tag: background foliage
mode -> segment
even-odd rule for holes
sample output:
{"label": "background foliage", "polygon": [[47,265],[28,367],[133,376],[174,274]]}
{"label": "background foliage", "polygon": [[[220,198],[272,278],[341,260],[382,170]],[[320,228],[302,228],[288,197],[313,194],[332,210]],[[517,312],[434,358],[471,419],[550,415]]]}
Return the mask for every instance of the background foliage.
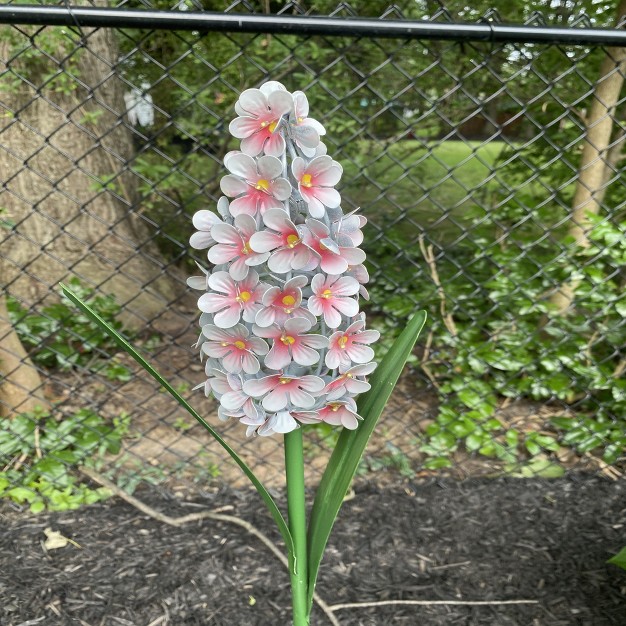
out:
{"label": "background foliage", "polygon": [[[346,209],[359,207],[370,223],[365,244],[371,277],[368,315],[384,336],[382,352],[399,333],[408,315],[419,307],[429,310],[429,326],[412,358],[419,371],[404,391],[409,398],[426,397],[434,411],[411,430],[410,447],[417,451],[412,458],[397,439],[361,468],[394,467],[404,475],[457,466],[460,454],[492,461],[499,470],[518,475],[559,475],[576,459],[593,458],[620,468],[626,445],[626,384],[624,380],[626,333],[624,172],[618,165],[610,171],[600,214],[590,217],[589,246],[576,246],[571,237],[571,207],[580,164],[585,121],[606,49],[591,46],[378,40],[363,38],[125,30],[116,32],[120,53],[115,69],[128,94],[151,101],[151,123],[125,123],[133,136],[134,154],[121,171],[111,170],[94,182],[104,193],[119,194],[121,175],[132,174],[137,196],[134,208],[149,227],[168,270],[193,271],[187,243],[191,215],[200,208],[215,208],[224,155],[235,146],[226,130],[238,92],[272,78],[308,93],[312,114],[326,126],[328,150],[346,169],[340,188]],[[243,2],[151,0],[149,7],[160,9],[330,15],[449,21],[499,20],[519,23],[611,27],[616,19],[617,2],[511,2],[494,12],[487,2],[405,2],[389,7],[387,2]],[[98,357],[112,348],[96,329],[61,302],[30,311],[12,299],[10,307],[13,322],[36,364],[46,368],[97,373],[115,383],[129,380],[126,365]],[[24,73],[43,84],[41,94],[74,90],[79,79],[77,38],[73,30],[12,30],[12,63],[3,91],[22,88]],[[82,295],[111,323],[119,311],[110,295],[85,290]],[[566,282],[574,284],[573,305],[565,316],[554,309],[550,298]],[[543,406],[547,413],[541,418],[511,419],[504,408],[519,403],[522,417]],[[624,120],[620,103],[614,116],[614,144],[618,144]],[[320,430],[311,434],[311,450],[335,435]],[[185,436],[191,428],[177,415],[172,427]],[[143,0],[127,0],[125,8],[146,8]],[[53,424],[29,417],[29,424]]]}

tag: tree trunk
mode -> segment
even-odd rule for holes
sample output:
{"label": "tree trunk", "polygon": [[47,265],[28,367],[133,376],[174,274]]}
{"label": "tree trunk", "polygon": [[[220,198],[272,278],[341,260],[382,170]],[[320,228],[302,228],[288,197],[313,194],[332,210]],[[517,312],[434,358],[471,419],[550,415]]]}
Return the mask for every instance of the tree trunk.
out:
{"label": "tree trunk", "polygon": [[[143,328],[161,313],[177,296],[173,280],[168,276],[147,227],[137,211],[136,182],[127,165],[133,153],[131,135],[124,121],[123,85],[116,75],[119,52],[114,30],[82,29],[82,39],[62,28],[0,28],[0,76],[4,86],[0,111],[0,201],[4,221],[14,224],[11,229],[0,229],[0,299],[10,294],[30,308],[54,297],[57,284],[75,276],[85,285],[113,295],[123,308],[122,321],[131,328]],[[0,401],[5,414],[26,411],[43,402],[40,379],[10,325],[4,307],[0,311],[0,372],[5,378],[0,390]]]}
{"label": "tree trunk", "polygon": [[0,294],[0,417],[11,417],[19,413],[31,412],[38,407],[46,409],[50,406],[44,396],[42,381],[38,371],[33,365],[22,345],[9,319],[5,296]]}
{"label": "tree trunk", "polygon": [[42,301],[59,282],[74,276],[106,293],[111,293],[124,308],[125,322],[135,328],[143,326],[161,312],[176,296],[173,283],[164,273],[165,265],[160,259],[145,223],[136,213],[135,179],[126,166],[133,152],[130,134],[123,121],[124,108],[122,84],[114,72],[119,53],[114,31],[83,29],[84,47],[76,51],[77,44],[59,29],[45,29],[31,38],[35,45],[47,53],[23,59],[16,51],[29,46],[29,38],[6,28],[0,34],[0,71],[8,69],[8,78],[19,77],[4,98],[7,113],[0,119],[0,170],[6,185],[0,193],[0,204],[16,227],[0,235],[0,274],[6,291],[31,306]]}
{"label": "tree trunk", "polygon": [[[595,87],[593,99],[586,122],[586,132],[578,178],[572,205],[572,213],[568,236],[572,238],[576,247],[588,247],[590,243],[588,234],[591,226],[588,214],[598,215],[606,191],[607,181],[607,171],[611,166],[609,156],[611,148],[611,137],[613,132],[615,107],[618,104],[626,70],[626,48],[612,47],[607,49],[607,53],[600,67],[600,77]],[[553,294],[550,301],[558,314],[566,314],[572,305],[577,283],[571,282],[560,286],[559,290]],[[626,15],[626,0],[621,0],[617,13],[616,23],[619,24]]]}

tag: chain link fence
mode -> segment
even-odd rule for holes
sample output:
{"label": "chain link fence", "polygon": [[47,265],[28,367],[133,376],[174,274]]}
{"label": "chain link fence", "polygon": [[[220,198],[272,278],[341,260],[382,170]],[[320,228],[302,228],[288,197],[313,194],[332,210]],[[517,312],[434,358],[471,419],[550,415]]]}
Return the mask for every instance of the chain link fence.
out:
{"label": "chain link fence", "polygon": [[[59,296],[58,282],[68,283],[136,343],[170,381],[234,444],[266,483],[281,486],[282,446],[278,438],[245,440],[240,425],[218,422],[215,403],[190,390],[203,380],[203,366],[191,346],[198,335],[196,298],[184,284],[196,261],[188,246],[193,212],[217,205],[224,155],[237,145],[227,131],[238,93],[270,79],[307,92],[313,116],[326,125],[328,152],[345,167],[341,188],[344,210],[358,208],[369,219],[365,243],[370,273],[368,318],[382,333],[382,354],[416,308],[429,309],[428,327],[383,418],[359,471],[370,480],[411,479],[443,472],[461,477],[499,474],[550,477],[578,469],[621,477],[626,456],[625,273],[624,81],[626,49],[589,43],[589,26],[612,27],[616,20],[606,12],[576,16],[564,6],[535,13],[531,2],[505,18],[531,27],[552,24],[584,43],[533,43],[534,31],[520,27],[503,42],[493,36],[501,18],[494,11],[445,9],[435,3],[368,3],[367,9],[318,1],[314,13],[346,19],[343,33],[307,35],[296,29],[256,33],[124,27],[47,26],[44,6],[35,25],[13,24],[0,27],[0,272],[3,287],[0,311],[0,495],[32,510],[69,508],[107,496],[87,477],[95,472],[131,491],[144,480],[176,490],[244,484],[219,447],[93,325]],[[179,21],[192,11],[211,10],[242,16],[259,14],[306,15],[311,7],[299,2],[155,2],[120,2],[122,9],[170,9]],[[444,29],[420,39],[354,36],[354,17],[381,18],[370,26],[412,20]],[[311,478],[318,477],[337,432],[317,425],[308,429],[306,446]],[[456,21],[490,27],[488,41],[469,40]]]}

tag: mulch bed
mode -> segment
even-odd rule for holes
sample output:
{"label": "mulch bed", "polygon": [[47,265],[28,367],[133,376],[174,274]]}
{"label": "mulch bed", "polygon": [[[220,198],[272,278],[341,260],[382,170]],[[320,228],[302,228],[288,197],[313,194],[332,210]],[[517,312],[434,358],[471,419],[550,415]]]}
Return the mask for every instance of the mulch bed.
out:
{"label": "mulch bed", "polygon": [[[581,474],[555,480],[476,479],[458,483],[448,479],[381,490],[365,485],[345,504],[331,539],[318,584],[318,593],[329,604],[391,600],[444,600],[469,601],[535,600],[536,604],[381,606],[337,610],[335,614],[342,626],[401,624],[412,625],[596,626],[626,624],[626,572],[604,562],[626,543],[626,484]],[[34,516],[14,512],[6,503],[0,505],[0,625],[5,626],[80,626],[286,625],[290,623],[288,573],[263,544],[237,525],[206,520],[175,528],[154,520],[117,498],[76,511]],[[171,516],[232,505],[229,514],[241,517],[278,542],[271,520],[254,493],[225,491],[184,502],[154,488],[142,488],[136,496]],[[45,551],[43,530],[51,526],[80,545]],[[316,606],[311,626],[325,626],[330,622]]]}

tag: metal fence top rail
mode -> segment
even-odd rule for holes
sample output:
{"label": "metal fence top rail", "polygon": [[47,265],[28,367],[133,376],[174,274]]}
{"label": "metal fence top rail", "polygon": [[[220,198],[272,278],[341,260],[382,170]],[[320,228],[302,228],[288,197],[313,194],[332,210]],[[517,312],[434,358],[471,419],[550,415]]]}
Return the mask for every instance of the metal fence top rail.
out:
{"label": "metal fence top rail", "polygon": [[0,24],[128,28],[259,33],[412,39],[426,39],[507,43],[550,43],[554,44],[626,46],[626,31],[618,29],[513,25],[488,21],[477,23],[438,23],[434,22],[367,18],[338,18],[314,16],[297,16],[202,12],[135,10],[107,8],[31,6],[1,5],[0,10]]}

